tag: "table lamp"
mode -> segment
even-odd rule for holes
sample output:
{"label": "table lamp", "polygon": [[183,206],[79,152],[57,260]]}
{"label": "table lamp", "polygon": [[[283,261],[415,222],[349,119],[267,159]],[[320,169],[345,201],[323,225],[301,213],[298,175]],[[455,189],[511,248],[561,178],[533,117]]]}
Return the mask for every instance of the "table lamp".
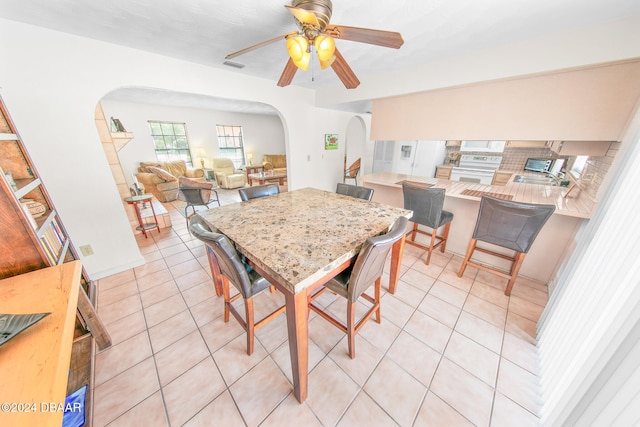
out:
{"label": "table lamp", "polygon": [[246,155],[248,162],[249,160],[249,165],[253,165],[253,154],[251,153],[247,153]]}

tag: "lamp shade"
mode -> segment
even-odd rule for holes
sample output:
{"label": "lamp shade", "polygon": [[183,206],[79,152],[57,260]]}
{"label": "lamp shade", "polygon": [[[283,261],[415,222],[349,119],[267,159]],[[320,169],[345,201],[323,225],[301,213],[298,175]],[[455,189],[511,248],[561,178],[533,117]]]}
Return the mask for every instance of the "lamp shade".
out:
{"label": "lamp shade", "polygon": [[290,56],[296,66],[301,69],[306,71],[308,68],[310,60],[310,54],[308,50],[308,43],[305,37],[299,36],[287,38],[287,49]]}

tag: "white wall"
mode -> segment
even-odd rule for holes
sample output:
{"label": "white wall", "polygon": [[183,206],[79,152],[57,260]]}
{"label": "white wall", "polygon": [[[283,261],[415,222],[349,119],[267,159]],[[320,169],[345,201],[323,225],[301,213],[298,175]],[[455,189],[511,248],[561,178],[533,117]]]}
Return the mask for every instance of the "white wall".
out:
{"label": "white wall", "polygon": [[243,114],[220,111],[125,102],[104,99],[100,101],[107,120],[111,117],[119,118],[126,130],[134,134],[134,139],[119,151],[118,155],[128,184],[133,184],[133,174],[137,172],[140,161],[152,161],[156,160],[153,142],[147,120],[182,122],[186,124],[194,167],[201,167],[196,148],[202,147],[206,155],[205,167],[211,168],[211,158],[217,156],[219,152],[215,125],[235,125],[242,126],[245,146],[245,150],[252,153],[255,165],[261,163],[263,154],[285,153],[285,139],[283,126],[280,117],[273,115]]}
{"label": "white wall", "polygon": [[325,133],[345,134],[349,121],[354,114],[313,107],[314,91],[294,87],[280,88],[272,81],[248,77],[191,63],[6,20],[0,19],[0,55],[5,65],[0,68],[0,84],[2,96],[33,160],[76,247],[90,243],[95,254],[81,259],[88,274],[93,280],[139,265],[144,261],[138,249],[97,133],[94,120],[95,107],[105,94],[122,87],[145,87],[266,103],[277,110],[284,129],[286,153],[290,161],[289,184],[292,189],[308,186],[331,190],[342,178],[344,148],[325,153],[323,142]]}

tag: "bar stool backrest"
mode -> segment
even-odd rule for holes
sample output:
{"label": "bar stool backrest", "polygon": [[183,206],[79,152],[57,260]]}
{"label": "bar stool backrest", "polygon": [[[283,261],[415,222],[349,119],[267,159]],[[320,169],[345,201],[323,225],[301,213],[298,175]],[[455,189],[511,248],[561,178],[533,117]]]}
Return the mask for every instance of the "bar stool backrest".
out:
{"label": "bar stool backrest", "polygon": [[554,212],[556,206],[523,203],[504,200],[488,196],[482,196],[477,222],[473,234],[474,239],[511,249],[523,253],[527,253],[541,229]]}
{"label": "bar stool backrest", "polygon": [[374,190],[370,188],[364,187],[348,184],[342,183],[338,183],[336,189],[336,193],[353,197],[369,201],[371,200],[374,192]]}
{"label": "bar stool backrest", "polygon": [[439,188],[427,188],[410,184],[406,182],[402,182],[404,201],[404,208],[413,211],[413,215],[411,221],[418,224],[425,225],[434,229],[439,227],[445,198],[445,189]]}
{"label": "bar stool backrest", "polygon": [[234,247],[225,235],[213,232],[209,228],[200,217],[196,215],[190,221],[189,229],[192,234],[212,249],[219,265],[221,273],[228,278],[231,283],[240,291],[244,298],[250,298],[254,290],[252,288],[252,281],[247,272],[243,263]]}
{"label": "bar stool backrest", "polygon": [[388,233],[379,236],[367,238],[357,258],[350,275],[347,294],[347,299],[351,302],[355,302],[361,294],[375,282],[382,275],[385,262],[393,244],[401,238],[406,232],[408,221],[406,217],[399,217],[391,228]]}
{"label": "bar stool backrest", "polygon": [[246,187],[238,189],[238,191],[242,201],[249,201],[247,200],[258,198],[275,195],[280,193],[278,184],[265,184],[263,185]]}

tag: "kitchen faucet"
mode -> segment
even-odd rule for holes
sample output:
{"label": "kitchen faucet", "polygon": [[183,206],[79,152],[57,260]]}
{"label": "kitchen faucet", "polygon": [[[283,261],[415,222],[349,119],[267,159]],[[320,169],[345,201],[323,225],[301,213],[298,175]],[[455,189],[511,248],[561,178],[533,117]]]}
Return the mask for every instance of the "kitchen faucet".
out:
{"label": "kitchen faucet", "polygon": [[561,172],[557,175],[551,172],[547,172],[547,177],[552,179],[558,187],[559,185],[560,187],[563,177],[564,179],[564,173]]}

